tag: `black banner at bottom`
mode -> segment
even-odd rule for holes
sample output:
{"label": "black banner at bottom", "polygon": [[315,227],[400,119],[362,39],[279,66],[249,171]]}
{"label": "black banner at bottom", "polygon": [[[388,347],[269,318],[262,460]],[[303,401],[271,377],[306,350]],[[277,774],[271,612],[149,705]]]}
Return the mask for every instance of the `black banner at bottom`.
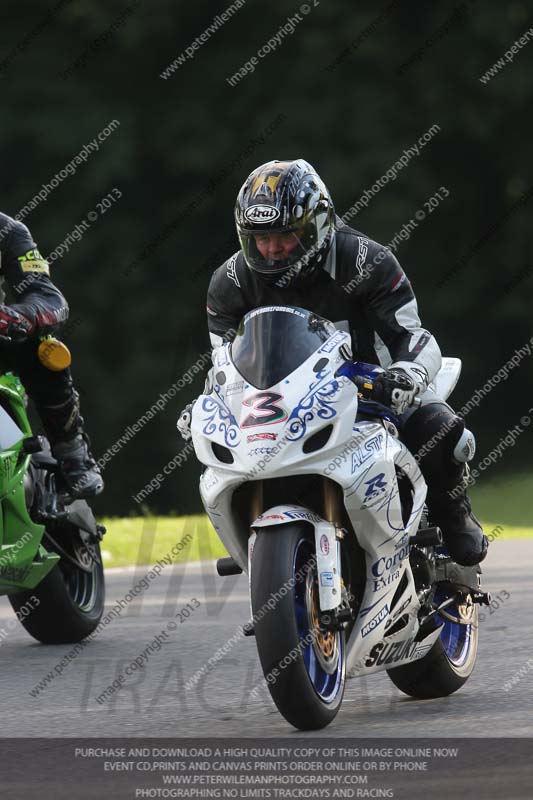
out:
{"label": "black banner at bottom", "polygon": [[393,798],[410,800],[458,797],[478,797],[484,800],[519,800],[533,797],[533,739],[455,738],[384,739],[380,738],[320,738],[302,735],[289,738],[241,739],[92,738],[88,739],[0,739],[0,778],[3,797],[16,800],[38,797],[44,800],[86,800],[103,797],[124,800],[171,798],[205,799],[267,798],[274,800],[289,798]]}

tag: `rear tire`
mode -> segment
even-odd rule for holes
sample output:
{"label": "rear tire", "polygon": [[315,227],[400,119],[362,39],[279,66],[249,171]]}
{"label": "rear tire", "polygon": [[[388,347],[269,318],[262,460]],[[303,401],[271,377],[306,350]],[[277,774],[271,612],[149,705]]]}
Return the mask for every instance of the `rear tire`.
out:
{"label": "rear tire", "polygon": [[[431,699],[450,695],[462,687],[471,675],[475,666],[478,642],[478,605],[472,608],[471,622],[465,626],[443,618],[444,625],[439,638],[425,657],[410,664],[388,670],[386,670],[393,683],[406,694],[419,699]],[[458,613],[456,607],[452,607],[454,615]]]}
{"label": "rear tire", "polygon": [[[318,635],[314,642],[310,641],[311,631],[316,630],[318,588],[315,562],[309,571],[306,566],[315,554],[314,540],[308,526],[300,524],[289,524],[269,528],[263,528],[258,532],[253,550],[251,576],[251,598],[256,641],[260,660],[270,693],[279,711],[290,724],[301,730],[313,730],[325,727],[336,717],[343,698],[345,679],[345,631]],[[274,599],[275,607],[268,611],[268,606]],[[301,643],[309,634],[309,642]]]}
{"label": "rear tire", "polygon": [[[43,644],[77,643],[94,632],[100,621],[103,614],[105,598],[105,585],[99,543],[93,543],[100,558],[99,563],[93,563],[92,571],[88,573],[71,563],[64,561],[59,562],[35,589],[9,595],[9,600],[21,624],[32,637]],[[24,607],[31,609],[29,613],[23,617]]]}

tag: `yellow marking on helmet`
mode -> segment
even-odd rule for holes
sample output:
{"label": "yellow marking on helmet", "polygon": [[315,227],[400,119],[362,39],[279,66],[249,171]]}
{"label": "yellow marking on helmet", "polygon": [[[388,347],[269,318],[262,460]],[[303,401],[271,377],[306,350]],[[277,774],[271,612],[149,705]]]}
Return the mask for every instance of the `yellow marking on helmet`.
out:
{"label": "yellow marking on helmet", "polygon": [[278,175],[271,174],[266,181],[266,185],[271,189],[272,193],[275,191],[281,177],[281,173],[276,174]]}
{"label": "yellow marking on helmet", "polygon": [[[269,190],[272,191],[274,190],[279,178],[278,176],[277,181],[274,176],[270,175],[267,173],[261,173],[255,180],[252,189],[252,197],[255,197],[259,192],[260,194],[262,188],[266,185]],[[275,181],[274,185],[271,189],[270,184],[271,179]]]}
{"label": "yellow marking on helmet", "polygon": [[252,196],[254,196],[264,184],[274,193],[281,178],[292,162],[280,162],[275,167],[270,169],[271,170],[261,172],[256,178],[252,186]]}
{"label": "yellow marking on helmet", "polygon": [[256,196],[255,195],[257,191],[263,183],[264,181],[264,173],[261,173],[254,181],[254,182],[252,186],[252,196]]}

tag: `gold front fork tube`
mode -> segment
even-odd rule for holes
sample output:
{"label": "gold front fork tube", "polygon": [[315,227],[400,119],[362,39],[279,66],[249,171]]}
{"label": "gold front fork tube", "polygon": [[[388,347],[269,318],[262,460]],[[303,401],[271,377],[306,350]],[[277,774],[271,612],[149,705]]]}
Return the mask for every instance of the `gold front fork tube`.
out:
{"label": "gold front fork tube", "polygon": [[250,507],[251,511],[251,515],[250,524],[260,515],[263,510],[263,481],[261,480],[255,482],[253,487],[252,498]]}
{"label": "gold front fork tube", "polygon": [[340,487],[330,479],[324,476],[323,482],[324,516],[327,521],[336,525],[340,525],[342,517],[340,503]]}

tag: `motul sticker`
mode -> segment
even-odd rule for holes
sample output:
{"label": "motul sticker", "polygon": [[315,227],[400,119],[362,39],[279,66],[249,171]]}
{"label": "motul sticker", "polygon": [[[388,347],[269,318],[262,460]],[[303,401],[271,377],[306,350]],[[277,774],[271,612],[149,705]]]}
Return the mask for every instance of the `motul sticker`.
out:
{"label": "motul sticker", "polygon": [[321,552],[325,555],[328,555],[330,551],[330,547],[328,537],[324,534],[323,534],[320,539],[320,548]]}
{"label": "motul sticker", "polygon": [[346,339],[346,334],[341,331],[336,332],[338,333],[333,334],[327,342],[322,346],[318,352],[323,352],[330,353]]}
{"label": "motul sticker", "polygon": [[388,605],[385,605],[362,629],[361,633],[362,637],[366,636],[374,630],[379,624],[385,620],[389,612]]}

